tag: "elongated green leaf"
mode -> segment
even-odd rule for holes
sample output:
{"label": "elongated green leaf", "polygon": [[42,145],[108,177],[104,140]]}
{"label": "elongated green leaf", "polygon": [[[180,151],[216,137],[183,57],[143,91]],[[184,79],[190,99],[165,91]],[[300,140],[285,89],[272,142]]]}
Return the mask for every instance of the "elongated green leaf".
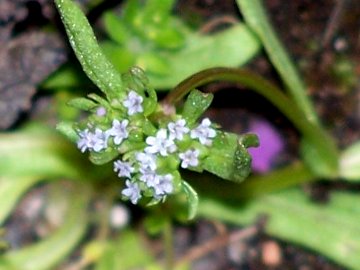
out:
{"label": "elongated green leaf", "polygon": [[243,203],[228,205],[219,203],[218,201],[207,199],[200,200],[198,214],[207,218],[214,218],[241,225],[253,223],[260,214],[266,214],[269,218],[265,228],[266,232],[279,238],[299,244],[319,252],[327,256],[333,260],[343,265],[352,269],[359,269],[360,261],[360,232],[359,228],[360,210],[360,196],[356,194],[338,192],[331,194],[331,199],[329,203],[325,204],[318,204],[311,202],[304,193],[297,189],[293,189],[265,196]]}
{"label": "elongated green leaf", "polygon": [[129,32],[124,24],[120,19],[118,16],[117,16],[112,12],[108,12],[104,14],[104,26],[107,33],[110,37],[111,39],[115,41],[119,44],[122,44],[126,42],[126,39],[130,38],[129,37]]}
{"label": "elongated green leaf", "polygon": [[[74,192],[70,198],[71,204],[69,204],[68,212],[61,227],[53,234],[46,239],[34,245],[18,250],[9,252],[4,255],[0,263],[0,270],[1,269],[41,270],[54,269],[54,266],[58,263],[76,246],[83,236],[86,230],[87,224],[87,214],[86,214],[89,195],[85,188]],[[2,267],[1,263],[12,266],[12,268],[1,268]]]}
{"label": "elongated green leaf", "polygon": [[23,194],[29,188],[41,180],[40,178],[32,177],[0,177],[0,226],[1,226],[19,199]]}
{"label": "elongated green leaf", "polygon": [[306,95],[306,88],[297,70],[283,46],[276,35],[270,23],[262,4],[262,0],[236,0],[237,4],[247,23],[256,34],[257,34],[265,48],[274,66],[281,76],[290,93],[298,105],[303,111],[305,115],[311,122],[315,123],[318,121],[316,113],[312,105],[310,100]]}
{"label": "elongated green leaf", "polygon": [[6,133],[0,134],[0,175],[6,177],[11,177],[43,178],[50,179],[58,177],[65,177],[70,179],[83,180],[89,181],[99,176],[94,173],[96,168],[87,160],[86,155],[81,154],[74,145],[61,136],[53,130],[38,127],[34,130],[30,130],[11,133]]}
{"label": "elongated green leaf", "polygon": [[259,44],[257,40],[244,24],[237,24],[237,25],[216,34],[206,36],[195,33],[189,33],[186,38],[187,41],[183,49],[175,53],[162,53],[163,58],[170,64],[169,69],[170,76],[157,76],[150,73],[149,76],[151,83],[155,88],[168,89],[173,87],[186,78],[194,73],[207,68],[220,66],[235,67],[243,65],[253,57],[259,51]]}
{"label": "elongated green leaf", "polygon": [[120,75],[104,55],[97,42],[94,34],[85,16],[78,6],[72,0],[54,0],[59,11],[67,33],[69,38],[70,43],[74,51],[86,74],[109,98],[117,97],[122,94],[122,83]]}

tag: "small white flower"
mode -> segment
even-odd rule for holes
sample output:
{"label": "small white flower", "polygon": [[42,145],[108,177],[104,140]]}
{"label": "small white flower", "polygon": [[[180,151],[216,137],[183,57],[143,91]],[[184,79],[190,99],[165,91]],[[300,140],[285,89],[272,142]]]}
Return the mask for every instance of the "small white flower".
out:
{"label": "small white flower", "polygon": [[210,127],[211,123],[211,121],[207,118],[206,118],[202,120],[201,124],[197,126],[193,131],[192,129],[190,136],[194,139],[199,139],[200,143],[204,145],[210,146],[212,144],[212,140],[210,140],[216,136],[216,131]]}
{"label": "small white flower", "polygon": [[156,197],[157,196],[160,196],[172,193],[173,191],[173,184],[172,179],[173,181],[173,176],[170,174],[165,174],[167,175],[162,175],[158,176],[158,182],[155,186],[154,188]]}
{"label": "small white flower", "polygon": [[130,199],[133,204],[136,204],[137,202],[141,197],[140,188],[138,184],[137,183],[133,183],[129,180],[126,180],[126,188],[122,190],[122,195]]}
{"label": "small white flower", "polygon": [[118,172],[118,176],[121,177],[131,177],[131,173],[133,173],[135,169],[132,167],[130,163],[121,161],[122,160],[118,160],[114,162],[114,172]]}
{"label": "small white flower", "polygon": [[90,143],[92,139],[93,134],[87,129],[84,130],[79,132],[79,139],[77,142],[77,146],[81,151],[83,154],[87,149],[91,149],[92,147]]}
{"label": "small white flower", "polygon": [[165,129],[161,129],[157,132],[156,137],[150,136],[146,138],[146,142],[149,146],[145,148],[145,152],[151,154],[161,153],[159,154],[162,156],[167,156],[169,152],[170,153],[172,153],[177,150],[176,149],[176,145],[175,145],[173,140],[169,139],[167,136],[167,130]]}
{"label": "small white flower", "polygon": [[170,122],[168,125],[169,134],[169,138],[172,139],[182,140],[184,135],[189,132],[189,128],[187,126],[186,128],[186,123],[185,119],[180,119],[175,122]]}
{"label": "small white flower", "polygon": [[120,122],[119,120],[115,119],[112,123],[112,127],[108,130],[106,131],[109,136],[113,136],[114,138],[114,144],[117,145],[121,144],[121,143],[124,139],[128,138],[128,133],[127,129],[126,129],[129,123],[130,122],[126,119]]}
{"label": "small white flower", "polygon": [[128,114],[130,115],[134,115],[132,114],[143,112],[142,101],[143,103],[143,97],[139,95],[134,91],[130,91],[127,97],[123,102],[123,104],[128,110]]}
{"label": "small white flower", "polygon": [[179,158],[182,160],[181,165],[182,168],[188,168],[189,166],[193,167],[198,166],[199,162],[198,158],[199,154],[199,150],[195,149],[196,150],[192,150],[190,149],[183,153],[181,153],[179,154]]}
{"label": "small white flower", "polygon": [[141,152],[136,154],[136,160],[139,161],[140,165],[140,170],[145,170],[149,169],[154,171],[157,167],[156,162],[156,158],[154,155],[147,153],[143,153]]}
{"label": "small white flower", "polygon": [[107,145],[108,135],[100,129],[98,128],[96,128],[94,133],[91,134],[89,144],[89,148],[93,149],[95,152],[99,152],[102,150],[107,148]]}

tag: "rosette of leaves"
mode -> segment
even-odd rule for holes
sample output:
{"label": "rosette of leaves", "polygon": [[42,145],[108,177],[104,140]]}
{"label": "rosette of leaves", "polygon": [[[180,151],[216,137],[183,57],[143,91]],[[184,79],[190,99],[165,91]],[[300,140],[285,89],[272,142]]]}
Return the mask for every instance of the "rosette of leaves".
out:
{"label": "rosette of leaves", "polygon": [[251,165],[251,158],[247,151],[247,147],[258,145],[257,136],[250,134],[242,136],[222,131],[207,118],[199,121],[201,116],[211,103],[213,96],[193,89],[180,109],[169,110],[170,103],[165,106],[158,104],[156,94],[144,72],[140,68],[134,67],[127,73],[120,75],[114,66],[107,59],[98,45],[90,26],[80,9],[71,0],[57,0],[56,3],[59,10],[72,46],[86,74],[103,92],[104,96],[91,94],[86,98],[78,98],[71,101],[70,105],[89,113],[87,118],[79,123],[61,123],[58,128],[71,139],[77,142],[78,148],[83,152],[88,151],[92,162],[99,165],[113,162],[114,170],[124,181],[125,187],[121,193],[124,198],[129,200],[134,204],[138,202],[151,205],[164,201],[167,197],[177,195],[187,198],[188,217],[193,218],[197,207],[198,195],[182,177],[180,169],[189,169],[197,172],[208,171],[224,179],[239,182],[249,174]]}

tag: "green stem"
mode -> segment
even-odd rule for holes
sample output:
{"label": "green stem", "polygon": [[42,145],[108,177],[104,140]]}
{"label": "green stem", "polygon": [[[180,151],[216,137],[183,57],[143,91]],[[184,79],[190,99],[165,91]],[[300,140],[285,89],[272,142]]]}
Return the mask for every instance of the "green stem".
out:
{"label": "green stem", "polygon": [[174,263],[174,256],[173,229],[171,221],[171,219],[168,219],[165,224],[163,231],[163,236],[165,252],[165,268],[166,270],[170,270],[173,269]]}
{"label": "green stem", "polygon": [[271,83],[263,78],[249,71],[235,68],[210,68],[199,72],[186,79],[182,82],[165,98],[164,102],[168,104],[174,104],[181,100],[188,92],[197,87],[216,81],[227,81],[241,84],[256,92],[266,98],[284,114],[313,146],[317,150],[318,154],[322,161],[329,168],[328,177],[335,177],[338,172],[338,152],[335,144],[331,137],[319,126],[314,124],[307,119],[304,114],[293,101],[286,96],[283,92]]}

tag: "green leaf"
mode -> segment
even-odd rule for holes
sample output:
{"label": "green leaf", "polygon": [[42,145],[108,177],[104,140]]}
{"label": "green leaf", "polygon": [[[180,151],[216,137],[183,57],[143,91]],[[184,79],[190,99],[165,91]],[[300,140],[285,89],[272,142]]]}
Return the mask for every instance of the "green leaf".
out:
{"label": "green leaf", "polygon": [[256,135],[252,134],[247,134],[239,137],[234,157],[234,160],[233,165],[234,163],[233,179],[238,182],[240,182],[246,178],[251,172],[251,166],[252,158],[247,149],[249,147],[258,146],[259,144],[258,138]]}
{"label": "green leaf", "polygon": [[56,128],[59,132],[65,136],[71,141],[74,143],[80,138],[73,127],[73,123],[71,122],[59,122],[61,123],[57,124]]}
{"label": "green leaf", "polygon": [[111,161],[116,158],[119,154],[119,152],[115,149],[114,149],[109,148],[104,151],[100,152],[91,152],[89,158],[91,162],[97,165],[103,165]]}
{"label": "green leaf", "polygon": [[96,265],[95,270],[110,270],[114,269],[118,270],[141,269],[146,269],[145,267],[150,265],[154,260],[149,252],[149,249],[141,242],[140,234],[130,231],[125,231],[120,234],[114,241],[110,242],[107,249]]}
{"label": "green leaf", "polygon": [[182,115],[189,125],[195,124],[199,118],[206,110],[210,105],[213,99],[213,94],[209,93],[202,93],[201,91],[194,89],[189,94],[186,100],[183,108]]}
{"label": "green leaf", "polygon": [[4,261],[15,269],[28,270],[40,270],[55,269],[56,264],[57,264],[66,257],[72,249],[77,245],[84,235],[86,230],[88,218],[87,217],[87,207],[89,194],[85,187],[80,190],[73,191],[71,196],[67,214],[64,219],[64,224],[62,224],[60,228],[47,238],[37,243],[19,250],[11,251],[5,254],[3,258]]}
{"label": "green leaf", "polygon": [[198,207],[199,199],[198,195],[194,189],[185,181],[183,179],[182,184],[182,186],[185,193],[187,197],[188,205],[188,218],[189,220],[193,219],[196,215]]}
{"label": "green leaf", "polygon": [[171,9],[173,8],[175,1],[176,0],[151,0],[153,1],[148,1],[144,7],[143,6],[143,10],[139,9],[144,17],[144,22],[147,23],[163,25],[168,21],[167,19],[169,18],[171,13]]}
{"label": "green leaf", "polygon": [[136,61],[136,65],[140,67],[150,73],[157,74],[163,76],[169,75],[170,74],[169,69],[169,63],[164,59],[157,55],[153,53],[146,53],[144,54],[139,56]]}
{"label": "green leaf", "polygon": [[340,176],[346,179],[347,180],[360,181],[360,141],[358,141],[350,146],[346,149],[344,151],[341,155],[340,162]]}
{"label": "green leaf", "polygon": [[104,53],[112,63],[119,73],[123,73],[128,71],[129,68],[135,65],[136,57],[136,55],[125,47],[121,46],[109,41],[106,41],[101,43],[101,48],[103,49]]}
{"label": "green leaf", "polygon": [[261,0],[236,0],[238,6],[246,21],[249,26],[257,35],[261,41],[268,55],[274,66],[279,73],[294,100],[305,115],[308,120],[316,124],[318,121],[317,115],[311,102],[306,93],[306,88],[295,66],[291,60],[288,54],[276,35],[276,34],[271,25],[265,11]]}
{"label": "green leaf", "polygon": [[90,111],[94,109],[99,106],[99,105],[92,101],[86,98],[79,97],[81,98],[75,98],[71,99],[68,103],[68,105],[76,108],[82,110],[86,111]]}
{"label": "green leaf", "polygon": [[268,216],[268,220],[265,227],[265,232],[276,237],[307,247],[323,254],[336,262],[352,269],[359,269],[360,261],[360,231],[358,226],[360,213],[360,198],[358,194],[337,192],[332,193],[330,201],[325,204],[318,204],[310,201],[304,193],[297,189],[290,189],[275,194],[263,196],[253,200],[241,203],[222,204],[218,201],[204,198],[200,201],[199,206],[198,215],[208,218],[218,219],[240,225],[253,224],[261,213]]}
{"label": "green leaf", "polygon": [[0,225],[2,225],[7,217],[9,215],[19,199],[30,187],[41,181],[41,179],[36,177],[29,177],[23,176],[25,177],[0,177]]}
{"label": "green leaf", "polygon": [[103,17],[105,30],[110,37],[111,39],[119,44],[124,44],[129,37],[129,33],[124,24],[120,19],[120,18],[116,16],[113,12],[106,12]]}
{"label": "green leaf", "polygon": [[217,135],[214,139],[209,155],[203,162],[203,168],[208,171],[224,179],[232,181],[239,182],[243,180],[247,177],[251,170],[251,157],[247,151],[245,146],[239,137],[235,134],[224,132],[217,131]]}
{"label": "green leaf", "polygon": [[239,24],[221,32],[211,35],[202,35],[190,32],[186,34],[186,41],[183,48],[175,52],[164,52],[160,54],[170,65],[169,70],[170,76],[163,77],[153,74],[149,74],[149,78],[153,87],[161,89],[167,89],[171,88],[189,76],[201,70],[212,67],[223,66],[236,67],[244,64],[252,58],[259,50],[259,44],[257,40],[244,24]]}
{"label": "green leaf", "polygon": [[333,164],[333,162],[330,163],[327,155],[325,158],[313,142],[306,138],[304,138],[301,142],[300,153],[301,151],[301,156],[305,164],[312,170],[314,174],[320,177],[328,178],[332,178],[338,175],[338,166]]}
{"label": "green leaf", "polygon": [[104,55],[97,42],[94,34],[85,16],[79,7],[72,0],[54,0],[58,9],[65,27],[71,45],[83,69],[89,78],[110,98],[118,97],[126,94],[122,92],[122,83],[120,75]]}
{"label": "green leaf", "polygon": [[167,27],[166,28],[161,30],[162,31],[158,31],[153,38],[153,39],[159,47],[169,49],[177,49],[181,48],[184,44],[185,40],[183,34],[182,36],[181,32],[173,28]]}
{"label": "green leaf", "polygon": [[90,162],[86,160],[86,156],[81,154],[74,145],[54,131],[43,127],[38,126],[31,130],[22,131],[11,133],[6,133],[0,134],[0,175],[11,177],[26,177],[45,178],[50,179],[60,177],[65,177],[70,179],[83,180],[89,181],[97,177],[94,169]]}

